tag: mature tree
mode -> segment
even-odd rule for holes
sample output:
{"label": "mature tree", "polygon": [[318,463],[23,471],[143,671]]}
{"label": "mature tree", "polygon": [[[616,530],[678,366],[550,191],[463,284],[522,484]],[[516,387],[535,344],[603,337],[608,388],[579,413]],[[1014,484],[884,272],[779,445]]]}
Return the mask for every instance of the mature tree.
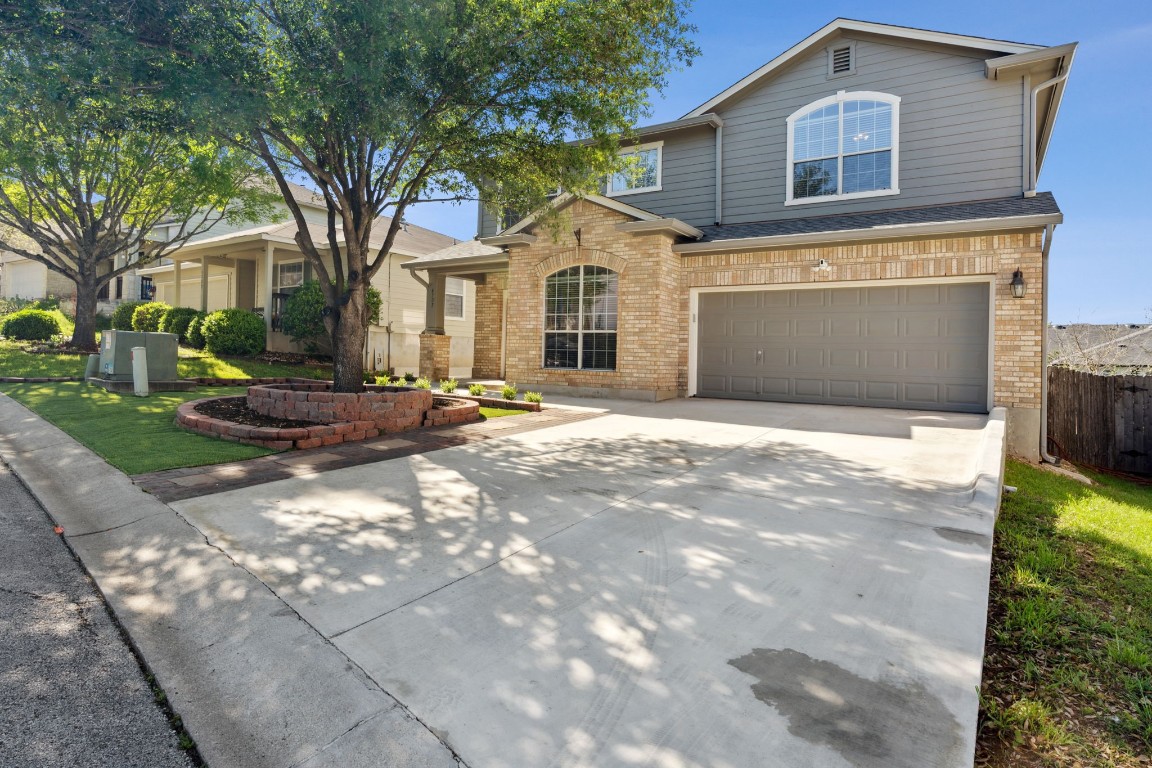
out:
{"label": "mature tree", "polygon": [[[648,93],[663,86],[666,72],[694,56],[683,0],[170,0],[139,5],[125,1],[123,7],[136,10],[140,48],[157,56],[169,52],[165,65],[151,70],[177,89],[216,130],[264,161],[298,225],[296,242],[312,264],[325,296],[325,326],[332,339],[336,391],[359,391],[362,386],[362,351],[367,329],[366,285],[386,261],[409,208],[425,201],[474,199],[481,185],[491,206],[530,210],[542,204],[558,184],[572,191],[588,190],[617,164],[616,144],[646,112]],[[310,228],[287,184],[306,179],[320,192],[328,208],[327,228]]]}
{"label": "mature tree", "polygon": [[[71,346],[95,350],[95,317],[99,290],[121,274],[165,255],[221,220],[253,220],[269,212],[271,196],[257,184],[257,166],[247,154],[213,140],[194,137],[181,127],[170,105],[153,95],[103,81],[86,52],[49,32],[33,45],[24,45],[8,35],[0,52],[0,249],[19,254],[69,278],[76,286],[76,321]],[[155,227],[167,224],[160,239]]]}

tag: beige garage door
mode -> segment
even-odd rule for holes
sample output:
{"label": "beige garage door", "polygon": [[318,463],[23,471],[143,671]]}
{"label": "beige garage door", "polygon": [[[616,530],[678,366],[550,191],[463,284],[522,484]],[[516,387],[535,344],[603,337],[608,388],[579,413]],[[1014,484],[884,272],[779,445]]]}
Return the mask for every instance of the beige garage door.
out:
{"label": "beige garage door", "polygon": [[989,286],[985,283],[945,283],[844,288],[777,290],[703,293],[699,296],[697,395],[788,402],[838,404],[954,411],[987,412],[988,403]]}
{"label": "beige garage door", "polygon": [[[208,282],[208,302],[207,311],[211,312],[232,306],[230,299],[230,275],[210,275]],[[200,290],[200,282],[198,278],[181,281],[181,305],[186,307],[199,308],[201,295]],[[156,300],[174,304],[175,295],[173,282],[157,283]]]}
{"label": "beige garage door", "polygon": [[36,262],[12,262],[4,264],[4,294],[6,298],[14,298],[37,299],[44,298],[46,288],[47,270],[45,266]]}

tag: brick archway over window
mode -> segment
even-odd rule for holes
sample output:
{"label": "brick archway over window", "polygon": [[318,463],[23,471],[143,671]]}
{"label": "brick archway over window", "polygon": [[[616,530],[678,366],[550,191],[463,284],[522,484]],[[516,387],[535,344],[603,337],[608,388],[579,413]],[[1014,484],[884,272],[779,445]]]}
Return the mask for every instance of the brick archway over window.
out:
{"label": "brick archway over window", "polygon": [[605,267],[617,273],[624,274],[628,262],[622,257],[607,251],[591,248],[572,248],[556,254],[540,262],[533,267],[534,274],[539,278],[543,278],[561,269],[582,264],[587,264]]}

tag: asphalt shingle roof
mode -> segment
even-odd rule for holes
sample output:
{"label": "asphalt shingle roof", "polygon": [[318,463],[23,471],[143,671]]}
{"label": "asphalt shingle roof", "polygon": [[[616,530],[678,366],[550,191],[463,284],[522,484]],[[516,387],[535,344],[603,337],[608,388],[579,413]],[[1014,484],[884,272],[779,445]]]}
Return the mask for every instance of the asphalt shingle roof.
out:
{"label": "asphalt shingle roof", "polygon": [[793,218],[756,223],[699,227],[705,233],[702,242],[761,237],[781,236],[870,229],[907,225],[946,223],[987,219],[999,219],[1052,214],[1059,214],[1060,210],[1051,193],[1042,192],[1031,198],[1016,197],[957,204],[929,206],[863,213]]}

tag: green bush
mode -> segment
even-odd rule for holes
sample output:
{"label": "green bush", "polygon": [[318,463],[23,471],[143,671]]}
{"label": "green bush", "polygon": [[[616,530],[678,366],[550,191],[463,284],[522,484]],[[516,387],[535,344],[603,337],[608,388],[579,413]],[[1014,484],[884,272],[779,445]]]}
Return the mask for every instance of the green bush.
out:
{"label": "green bush", "polygon": [[201,314],[198,310],[186,307],[173,307],[163,314],[159,324],[159,332],[174,334],[178,336],[180,343],[188,343],[188,327],[195,318]]}
{"label": "green bush", "polygon": [[487,395],[487,389],[483,384],[475,383],[468,386],[468,391],[470,395],[479,397]]}
{"label": "green bush", "polygon": [[172,307],[165,302],[147,302],[136,307],[132,316],[132,330],[139,332],[157,332],[163,317]]}
{"label": "green bush", "polygon": [[506,384],[501,388],[502,395],[505,400],[515,400],[518,393],[518,389],[515,384]]}
{"label": "green bush", "polygon": [[21,310],[29,308],[38,308],[35,300],[18,298],[0,298],[0,317],[6,316]]}
{"label": "green bush", "polygon": [[409,372],[403,373],[403,378],[409,385],[417,380],[417,376],[413,373]]}
{"label": "green bush", "polygon": [[266,332],[263,318],[248,310],[234,308],[215,311],[202,320],[200,332],[204,340],[204,348],[217,355],[252,356],[264,351],[266,342]]}
{"label": "green bush", "polygon": [[453,394],[458,387],[458,379],[447,379],[440,381],[440,392],[447,394]]}
{"label": "green bush", "polygon": [[111,316],[101,313],[97,313],[95,317],[95,329],[100,332],[112,329]]}
{"label": "green bush", "polygon": [[202,324],[207,315],[202,312],[197,312],[188,325],[186,332],[186,336],[188,345],[196,349],[203,349],[205,342],[202,332]]}
{"label": "green bush", "polygon": [[0,334],[10,339],[25,340],[47,341],[61,332],[60,324],[54,314],[40,309],[23,309],[7,316],[0,321]]}
{"label": "green bush", "polygon": [[431,381],[426,378],[418,378],[410,385],[418,389],[431,389]]}
{"label": "green bush", "polygon": [[526,391],[524,394],[524,401],[530,403],[542,403],[543,398],[543,394],[539,392]]}
{"label": "green bush", "polygon": [[114,310],[111,317],[112,329],[133,331],[132,320],[136,308],[149,302],[137,301],[128,301],[120,303]]}
{"label": "green bush", "polygon": [[[319,281],[307,281],[285,301],[280,317],[281,330],[296,342],[313,342],[326,338],[327,332],[324,326],[322,313],[325,306],[325,300]],[[382,303],[381,293],[374,286],[368,286],[366,297],[370,324],[378,324]]]}
{"label": "green bush", "polygon": [[55,310],[59,310],[61,301],[59,297],[49,295],[48,297],[34,301],[32,307],[38,309],[50,312]]}

